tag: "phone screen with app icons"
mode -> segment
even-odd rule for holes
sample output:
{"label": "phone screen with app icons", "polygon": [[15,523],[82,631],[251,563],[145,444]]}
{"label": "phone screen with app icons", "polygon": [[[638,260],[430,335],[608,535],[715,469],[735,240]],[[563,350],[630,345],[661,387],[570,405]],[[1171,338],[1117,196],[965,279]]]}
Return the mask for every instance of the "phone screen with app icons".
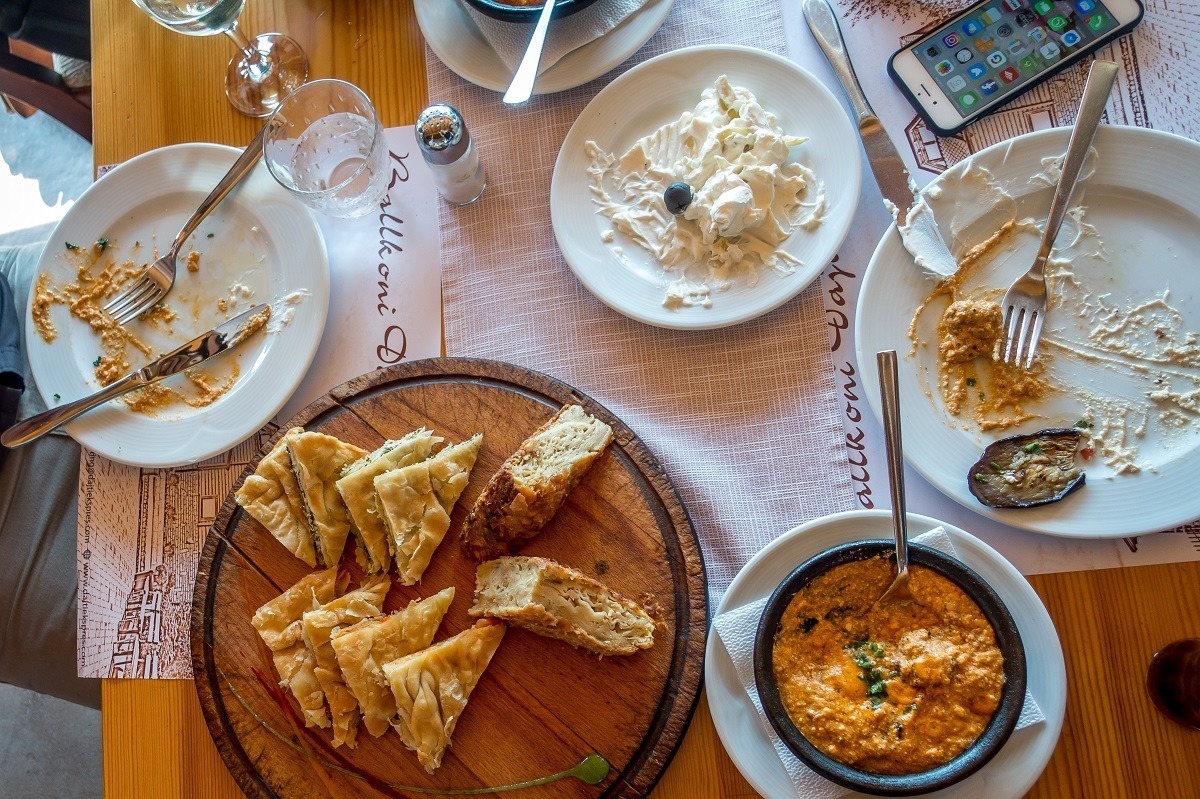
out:
{"label": "phone screen with app icons", "polygon": [[954,103],[956,111],[963,117],[971,115],[983,104],[989,104],[1016,90],[1117,26],[1117,22],[1100,0],[995,0],[983,4],[911,46],[912,51],[934,80]]}

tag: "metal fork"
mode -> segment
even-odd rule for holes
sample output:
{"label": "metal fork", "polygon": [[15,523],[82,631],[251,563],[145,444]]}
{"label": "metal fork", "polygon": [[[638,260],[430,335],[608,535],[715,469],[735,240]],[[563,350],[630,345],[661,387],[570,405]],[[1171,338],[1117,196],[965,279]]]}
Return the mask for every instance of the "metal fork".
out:
{"label": "metal fork", "polygon": [[1091,66],[1074,126],[1065,156],[1038,252],[1030,270],[1011,284],[1003,299],[1005,339],[1003,361],[1008,364],[1015,363],[1028,370],[1032,365],[1043,327],[1047,305],[1047,290],[1044,269],[1069,206],[1070,199],[1089,152],[1117,74],[1118,65],[1112,61],[1096,60]]}
{"label": "metal fork", "polygon": [[263,142],[267,126],[265,124],[228,171],[183,226],[167,254],[154,261],[130,287],[113,298],[102,308],[121,326],[151,309],[164,298],[171,289],[175,279],[179,252],[186,241],[209,214],[250,172],[263,155]]}

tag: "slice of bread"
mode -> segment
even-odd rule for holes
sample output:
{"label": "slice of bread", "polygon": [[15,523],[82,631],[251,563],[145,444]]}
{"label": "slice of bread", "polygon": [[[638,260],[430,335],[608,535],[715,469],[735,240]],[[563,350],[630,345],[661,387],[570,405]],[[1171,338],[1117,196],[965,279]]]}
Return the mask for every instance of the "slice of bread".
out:
{"label": "slice of bread", "polygon": [[464,524],[461,536],[463,546],[468,555],[479,561],[507,554],[538,534],[549,521],[567,496],[612,440],[612,430],[607,424],[589,415],[579,405],[567,405],[526,440],[491,479],[476,502]]}
{"label": "slice of bread", "polygon": [[581,572],[544,558],[519,556],[508,556],[485,562],[478,567],[474,603],[469,612],[472,617],[493,617],[544,636],[558,639],[602,655],[627,655],[653,646],[655,622],[642,607]]}

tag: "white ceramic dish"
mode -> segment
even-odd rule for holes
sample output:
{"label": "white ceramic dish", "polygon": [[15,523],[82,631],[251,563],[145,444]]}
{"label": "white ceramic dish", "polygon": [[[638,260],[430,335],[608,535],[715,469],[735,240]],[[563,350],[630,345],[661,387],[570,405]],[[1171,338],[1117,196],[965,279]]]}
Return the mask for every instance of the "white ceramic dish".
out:
{"label": "white ceramic dish", "polygon": [[[988,443],[1008,435],[1054,427],[1072,427],[1081,417],[1081,400],[1068,392],[1042,402],[1035,408],[1045,415],[1010,430],[985,433],[947,413],[936,387],[936,347],[923,347],[902,362],[900,372],[906,459],[936,488],[965,507],[1009,525],[1037,532],[1076,537],[1124,537],[1170,529],[1200,516],[1200,427],[1194,423],[1177,436],[1156,436],[1152,428],[1140,445],[1143,456],[1157,467],[1119,476],[1097,457],[1085,462],[1087,485],[1058,503],[1027,509],[992,509],[981,504],[969,492],[966,473]],[[1200,273],[1191,264],[1200,247],[1200,143],[1148,129],[1103,126],[1096,137],[1096,171],[1083,185],[1084,220],[1095,227],[1108,252],[1108,264],[1088,262],[1086,279],[1124,302],[1150,298],[1169,287],[1171,304],[1182,311],[1185,328],[1200,331]],[[874,353],[890,347],[905,355],[912,347],[906,333],[914,311],[933,288],[914,265],[893,226],[880,242],[862,282],[856,322],[856,348],[866,394],[878,417],[880,407]],[[1029,180],[1044,169],[1043,160],[1064,153],[1070,130],[1056,129],[1022,136],[973,155],[973,162],[986,166],[1017,200],[1017,215],[1044,221],[1052,192],[1045,182]],[[1032,263],[1038,237],[1024,232],[987,281],[1002,288]],[[1112,370],[1064,363],[1078,378],[1073,382],[1109,394],[1134,380]],[[958,183],[964,164],[957,165],[931,184],[942,191],[933,209],[954,204],[956,192],[974,189]],[[1056,323],[1052,307],[1047,328]],[[973,220],[956,218],[955,227]]]}
{"label": "white ceramic dish", "polygon": [[[1018,799],[1026,794],[1046,766],[1059,738],[1065,713],[1067,685],[1062,648],[1052,622],[1039,597],[1023,576],[994,549],[962,530],[928,517],[908,514],[909,534],[915,537],[941,524],[955,545],[958,558],[988,583],[1005,603],[1017,625],[1026,649],[1028,687],[1046,717],[1046,721],[1014,732],[1000,752],[979,771],[962,782],[927,796],[949,799]],[[706,691],[716,730],[736,766],[757,792],[768,799],[794,799],[795,790],[739,680],[728,652],[715,633],[709,638],[705,659]],[[800,564],[827,549],[856,540],[892,538],[890,511],[853,511],[819,518],[780,536],[751,559],[735,577],[716,611],[717,615],[768,597],[785,577]]]}
{"label": "white ceramic dish", "polygon": [[[828,264],[847,234],[857,205],[861,183],[860,143],[853,127],[833,94],[813,76],[787,59],[758,49],[736,46],[701,46],[682,49],[651,59],[629,70],[598,94],[579,116],[565,139],[555,165],[550,200],[553,229],[566,260],[585,287],[614,310],[647,324],[676,329],[718,328],[750,320],[780,306],[804,289]],[[664,308],[662,302],[667,279],[648,253],[618,233],[615,244],[622,248],[627,264],[621,263],[599,236],[612,225],[598,211],[590,196],[585,143],[592,139],[604,150],[620,154],[637,140],[695,107],[703,91],[724,73],[733,85],[747,87],[788,133],[810,138],[793,150],[792,157],[812,168],[826,190],[827,205],[822,223],[813,231],[798,230],[780,246],[802,264],[790,276],[763,269],[755,286],[742,279],[727,290],[712,293],[712,307]]]}
{"label": "white ceramic dish", "polygon": [[[458,0],[415,0],[414,6],[419,26],[429,47],[443,63],[462,78],[478,86],[500,92],[505,91],[512,79],[512,70],[499,57]],[[607,34],[569,53],[539,75],[534,88],[534,95],[554,93],[579,86],[605,74],[633,55],[662,25],[675,0],[651,0]],[[548,36],[555,35],[552,24]]]}
{"label": "white ceramic dish", "polygon": [[[169,467],[202,460],[227,450],[255,432],[279,410],[305,375],[324,329],[329,293],[328,264],[322,236],[309,211],[279,186],[262,164],[207,218],[183,253],[193,248],[202,253],[198,272],[188,272],[181,257],[175,285],[165,303],[179,315],[167,330],[154,330],[138,319],[126,327],[160,352],[181,344],[257,302],[270,302],[298,290],[307,291],[290,322],[277,331],[258,335],[231,352],[220,356],[201,369],[219,375],[226,374],[236,361],[240,375],[228,393],[206,408],[170,408],[154,416],[133,412],[116,400],[66,425],[66,431],[82,445],[111,460],[144,467]],[[112,241],[105,255],[142,263],[153,258],[153,247],[165,252],[186,219],[237,158],[237,149],[213,144],[182,144],[151,151],[118,166],[86,190],[58,224],[37,267],[57,284],[74,276],[65,241],[87,247],[102,236]],[[100,350],[97,336],[62,305],[52,305],[51,317],[59,332],[56,341],[46,344],[31,325],[33,291],[26,316],[26,343],[35,383],[49,406],[77,399],[98,389],[92,365]],[[252,296],[239,295],[226,313],[217,304],[235,282],[251,287]],[[185,379],[167,378],[166,386]]]}

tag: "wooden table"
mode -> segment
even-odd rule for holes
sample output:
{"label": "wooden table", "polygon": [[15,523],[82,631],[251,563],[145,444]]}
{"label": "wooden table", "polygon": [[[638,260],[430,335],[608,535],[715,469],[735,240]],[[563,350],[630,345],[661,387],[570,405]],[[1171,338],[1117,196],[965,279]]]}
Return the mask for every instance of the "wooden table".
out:
{"label": "wooden table", "polygon": [[[1158,647],[1176,638],[1200,635],[1200,563],[1039,576],[1031,579],[1056,624],[1065,651],[1070,690],[1065,728],[1053,758],[1031,797],[1145,797],[1149,799],[1200,797],[1200,733],[1184,730],[1155,713],[1143,687],[1146,664]],[[150,149],[177,142],[206,141],[243,145],[260,124],[235,113],[223,96],[222,75],[232,47],[224,37],[193,39],[157,27],[128,0],[94,0],[92,9],[95,163],[113,164]],[[337,77],[356,83],[372,98],[386,126],[409,124],[426,101],[424,47],[409,0],[253,0],[241,21],[247,34],[281,29],[299,40],[309,55],[312,77]],[[234,799],[241,796],[211,742],[191,683],[177,681],[104,680],[102,724],[105,797],[112,799]],[[706,704],[702,702],[681,749],[655,792],[656,799],[696,799],[756,796],[726,755],[716,735]]]}

